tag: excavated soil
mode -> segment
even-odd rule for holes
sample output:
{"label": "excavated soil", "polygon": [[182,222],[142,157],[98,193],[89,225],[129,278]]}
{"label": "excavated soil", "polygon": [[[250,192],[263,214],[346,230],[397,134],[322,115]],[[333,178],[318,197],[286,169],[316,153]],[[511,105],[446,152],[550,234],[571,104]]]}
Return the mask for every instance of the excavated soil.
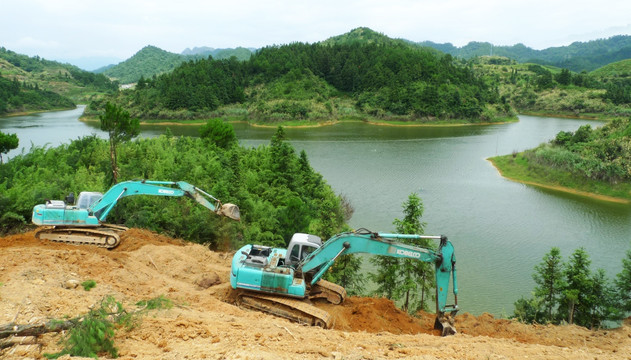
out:
{"label": "excavated soil", "polygon": [[[32,232],[0,238],[0,324],[36,324],[52,318],[75,317],[85,313],[107,295],[112,295],[128,309],[133,310],[136,302],[162,296],[172,300],[175,306],[165,310],[152,310],[137,327],[129,331],[118,329],[115,341],[121,359],[391,359],[631,359],[631,321],[627,320],[620,329],[592,331],[576,326],[526,325],[485,314],[477,317],[467,313],[456,316],[457,335],[441,338],[433,328],[434,315],[425,313],[412,317],[397,309],[389,299],[350,297],[342,305],[316,304],[332,314],[335,320],[334,329],[326,330],[295,324],[280,318],[237,307],[230,301],[234,296],[229,284],[230,253],[213,252],[200,245],[187,243],[144,230],[130,229],[123,236],[121,245],[115,249],[109,250],[88,246],[77,246],[36,240]],[[40,359],[44,353],[59,352],[61,334],[47,334],[36,338],[14,338],[10,341],[24,343],[5,349],[0,355],[2,359]],[[69,281],[82,282],[93,279],[97,285],[88,292],[82,286],[66,288]]]}

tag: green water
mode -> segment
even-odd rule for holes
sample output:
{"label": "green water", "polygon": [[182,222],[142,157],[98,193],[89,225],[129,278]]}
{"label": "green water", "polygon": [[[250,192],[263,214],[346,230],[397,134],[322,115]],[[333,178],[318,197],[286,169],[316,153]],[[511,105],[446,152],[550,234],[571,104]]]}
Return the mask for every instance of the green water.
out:
{"label": "green water", "polygon": [[[514,301],[523,296],[529,296],[534,284],[531,275],[534,267],[552,246],[559,246],[565,259],[578,247],[584,247],[592,259],[592,269],[603,268],[611,279],[621,270],[621,260],[631,247],[631,206],[616,204],[530,187],[501,178],[486,158],[534,147],[553,138],[560,130],[573,131],[586,122],[598,127],[601,123],[592,121],[521,116],[518,123],[498,125],[418,128],[375,126],[362,123],[347,123],[312,129],[286,129],[287,136],[297,151],[305,150],[315,170],[320,172],[337,193],[344,194],[356,210],[349,224],[355,228],[363,227],[375,231],[393,231],[392,220],[402,217],[401,205],[412,191],[418,193],[424,202],[425,234],[446,234],[455,246],[459,281],[459,303],[462,310],[477,314],[488,312],[498,316],[512,314]],[[93,133],[103,136],[96,124],[88,125],[76,121],[81,111],[47,113],[29,117],[0,119],[0,130],[11,133],[18,132],[22,146],[30,147],[29,139],[37,146],[47,142],[53,145]],[[235,131],[243,146],[257,146],[268,143],[275,129],[257,128],[235,123]],[[197,136],[198,128],[193,126],[169,127],[175,135]],[[141,136],[155,136],[164,132],[164,126],[143,126]]]}

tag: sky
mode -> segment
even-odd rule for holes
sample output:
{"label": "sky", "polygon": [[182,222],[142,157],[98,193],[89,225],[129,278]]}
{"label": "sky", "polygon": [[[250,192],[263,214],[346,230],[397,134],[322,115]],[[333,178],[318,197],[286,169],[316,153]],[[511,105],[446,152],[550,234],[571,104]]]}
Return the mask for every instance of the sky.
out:
{"label": "sky", "polygon": [[[87,70],[126,60],[148,44],[176,54],[193,47],[231,48],[240,47],[256,48],[299,42],[313,43],[348,32],[356,27],[366,27],[393,38],[402,38],[416,42],[429,41],[463,46],[472,41],[489,42],[495,45],[512,45],[521,43],[534,49],[542,49],[614,36],[631,34],[631,0],[625,0],[430,0],[310,0],[153,0],[0,0],[0,46],[17,53],[75,64]],[[94,65],[78,65],[91,59]]]}

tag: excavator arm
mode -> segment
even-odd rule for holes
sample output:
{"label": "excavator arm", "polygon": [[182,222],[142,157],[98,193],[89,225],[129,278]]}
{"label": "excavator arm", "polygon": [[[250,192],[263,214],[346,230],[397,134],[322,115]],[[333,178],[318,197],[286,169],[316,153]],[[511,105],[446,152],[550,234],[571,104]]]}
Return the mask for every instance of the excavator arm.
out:
{"label": "excavator arm", "polygon": [[188,196],[207,208],[219,215],[226,216],[234,220],[240,220],[239,208],[233,204],[222,204],[218,199],[198,188],[188,183],[182,181],[178,182],[156,181],[144,180],[142,181],[128,181],[117,184],[105,193],[101,199],[97,201],[88,208],[88,211],[92,213],[103,223],[110,212],[120,199],[127,196],[140,195],[166,196],[175,197]]}
{"label": "excavator arm", "polygon": [[[435,264],[436,287],[436,319],[435,328],[442,330],[444,335],[456,333],[453,324],[453,318],[458,311],[457,300],[458,291],[455,264],[456,260],[453,246],[445,236],[430,236],[411,234],[399,234],[377,233],[362,229],[357,231],[338,234],[327,241],[298,264],[296,270],[306,273],[314,272],[311,281],[311,285],[316,284],[324,274],[333,264],[338,257],[344,254],[365,253],[392,257],[413,259],[425,262],[431,262]],[[401,243],[397,241],[403,239],[433,239],[440,240],[438,251]],[[448,305],[447,301],[450,278],[453,280],[454,305]],[[445,313],[450,309],[450,317]]]}

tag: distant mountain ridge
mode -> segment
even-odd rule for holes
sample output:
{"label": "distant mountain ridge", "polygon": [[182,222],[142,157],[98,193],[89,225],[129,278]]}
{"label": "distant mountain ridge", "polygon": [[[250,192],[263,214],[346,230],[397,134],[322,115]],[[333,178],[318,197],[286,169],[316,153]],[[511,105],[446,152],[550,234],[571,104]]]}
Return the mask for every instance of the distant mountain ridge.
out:
{"label": "distant mountain ridge", "polygon": [[510,46],[497,46],[487,42],[471,42],[462,47],[457,47],[450,43],[436,43],[429,41],[415,42],[405,39],[395,39],[365,27],[359,27],[344,34],[332,37],[321,42],[328,45],[358,43],[373,43],[377,44],[394,43],[404,44],[411,46],[427,47],[457,57],[467,59],[480,56],[502,56],[510,58],[522,63],[528,62],[565,68],[575,72],[589,72],[611,63],[631,58],[631,36],[625,35],[614,36],[607,39],[601,39],[584,42],[575,42],[567,46],[549,48],[542,50],[535,50],[521,43]]}
{"label": "distant mountain ridge", "polygon": [[413,43],[422,46],[431,47],[453,56],[467,59],[478,56],[491,55],[508,57],[520,62],[530,62],[566,68],[576,72],[589,72],[611,63],[631,58],[631,36],[625,35],[619,35],[605,39],[601,39],[584,42],[575,42],[567,46],[549,48],[541,50],[536,50],[521,44],[509,46],[496,46],[487,42],[472,42],[462,47],[456,47],[449,43],[439,44],[428,41]]}
{"label": "distant mountain ridge", "polygon": [[203,55],[207,57],[209,55],[216,59],[226,59],[235,56],[239,60],[243,61],[248,59],[256,50],[255,48],[243,48],[243,47],[219,49],[204,46],[202,47],[194,47],[193,49],[187,48],[180,54],[185,55]]}

